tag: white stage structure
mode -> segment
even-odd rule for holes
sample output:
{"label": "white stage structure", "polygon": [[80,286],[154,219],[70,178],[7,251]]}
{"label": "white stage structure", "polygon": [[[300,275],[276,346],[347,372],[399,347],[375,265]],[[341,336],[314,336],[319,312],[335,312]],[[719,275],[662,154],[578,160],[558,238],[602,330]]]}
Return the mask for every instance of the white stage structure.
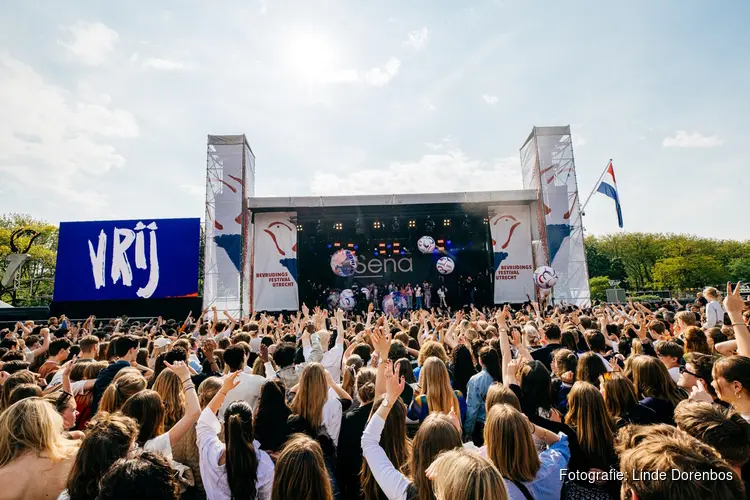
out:
{"label": "white stage structure", "polygon": [[537,214],[538,222],[543,234],[541,240],[534,243],[535,266],[548,265],[556,270],[559,280],[553,291],[555,303],[563,302],[583,307],[590,305],[589,279],[585,254],[580,202],[570,126],[557,127],[535,127],[520,150],[523,181],[523,188],[536,190],[540,201]]}
{"label": "white stage structure", "polygon": [[[206,193],[204,309],[214,305],[235,315],[248,315],[256,308],[269,311],[290,310],[298,308],[297,281],[296,209],[303,208],[378,205],[413,205],[446,203],[483,204],[488,206],[488,224],[498,227],[491,228],[495,268],[495,302],[524,302],[527,287],[516,287],[509,295],[513,280],[521,281],[534,272],[527,266],[551,265],[560,277],[553,293],[554,302],[588,306],[590,300],[580,207],[570,129],[566,127],[535,127],[520,151],[523,176],[523,189],[514,190],[433,194],[399,194],[359,196],[258,198],[254,197],[255,157],[244,135],[226,136],[208,136]],[[519,242],[525,242],[526,250],[520,253]],[[518,224],[530,226],[521,230]]]}
{"label": "white stage structure", "polygon": [[204,230],[205,243],[204,264],[203,303],[204,310],[215,305],[219,311],[227,310],[235,316],[248,314],[250,310],[251,284],[251,265],[252,233],[249,214],[244,208],[247,198],[254,196],[255,176],[255,157],[244,135],[209,135],[207,143],[206,192]]}

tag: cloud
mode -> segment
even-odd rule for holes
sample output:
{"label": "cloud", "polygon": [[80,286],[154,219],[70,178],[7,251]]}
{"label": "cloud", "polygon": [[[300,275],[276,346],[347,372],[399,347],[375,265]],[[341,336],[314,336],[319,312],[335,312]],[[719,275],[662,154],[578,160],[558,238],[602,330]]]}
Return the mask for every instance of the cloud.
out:
{"label": "cloud", "polygon": [[115,43],[118,41],[119,37],[118,33],[105,25],[99,22],[92,23],[83,21],[79,21],[74,25],[62,28],[72,36],[72,40],[66,41],[58,40],[58,43],[67,49],[69,53],[81,63],[92,66],[96,66],[105,62],[109,55],[113,52]]}
{"label": "cloud", "polygon": [[690,133],[680,130],[682,131],[677,131],[673,137],[666,137],[663,141],[663,147],[688,148],[708,148],[717,147],[723,144],[724,141],[716,135],[710,136],[704,136],[698,132]]}
{"label": "cloud", "polygon": [[4,180],[21,190],[28,190],[31,196],[38,196],[64,203],[80,203],[90,208],[106,206],[106,198],[90,187],[95,177],[126,164],[126,158],[115,149],[111,141],[137,137],[140,131],[134,115],[125,110],[82,100],[63,89],[48,83],[29,66],[5,53],[0,52],[0,112],[4,118],[0,123],[0,171]]}
{"label": "cloud", "polygon": [[499,100],[497,96],[485,94],[481,96],[483,97],[482,98],[487,104],[492,105],[496,104]]}
{"label": "cloud", "polygon": [[202,185],[190,184],[181,184],[179,187],[190,196],[197,196],[195,197],[205,196],[206,192],[206,187]]}
{"label": "cloud", "polygon": [[391,57],[383,67],[379,67],[373,68],[365,72],[364,77],[364,81],[373,86],[380,87],[387,85],[396,75],[401,65],[401,61],[395,57]]}
{"label": "cloud", "polygon": [[190,66],[181,61],[155,57],[149,57],[145,59],[141,59],[140,54],[134,51],[130,58],[130,62],[135,65],[147,69],[151,69],[159,71],[177,71],[190,69]]}
{"label": "cloud", "polygon": [[459,148],[441,152],[427,153],[417,160],[404,162],[396,161],[381,169],[366,169],[356,170],[346,175],[342,175],[319,171],[313,177],[311,188],[314,195],[334,195],[344,193],[352,195],[402,193],[428,193],[476,191],[485,191],[490,186],[497,187],[502,190],[521,189],[522,183],[519,157],[500,158],[489,162],[471,158]]}
{"label": "cloud", "polygon": [[420,50],[426,46],[429,40],[429,30],[425,27],[420,28],[422,29],[412,31],[409,33],[407,39],[405,43],[411,46],[416,50]]}

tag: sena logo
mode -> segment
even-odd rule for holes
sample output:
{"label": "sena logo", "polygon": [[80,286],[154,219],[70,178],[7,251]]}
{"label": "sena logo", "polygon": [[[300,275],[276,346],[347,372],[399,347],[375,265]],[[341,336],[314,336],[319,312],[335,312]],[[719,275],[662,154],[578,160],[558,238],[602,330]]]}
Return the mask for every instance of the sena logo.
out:
{"label": "sena logo", "polygon": [[408,273],[413,272],[413,264],[411,257],[403,257],[398,259],[392,258],[387,258],[383,259],[375,258],[365,261],[363,257],[360,257],[355,268],[355,274],[365,277],[381,277],[386,273]]}

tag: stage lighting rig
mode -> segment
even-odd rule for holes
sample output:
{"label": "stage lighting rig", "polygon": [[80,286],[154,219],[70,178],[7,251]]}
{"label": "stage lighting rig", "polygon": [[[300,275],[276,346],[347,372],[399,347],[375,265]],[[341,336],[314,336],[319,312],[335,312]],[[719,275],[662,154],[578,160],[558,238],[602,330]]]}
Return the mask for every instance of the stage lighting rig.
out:
{"label": "stage lighting rig", "polygon": [[316,232],[319,236],[323,231],[323,227],[320,219],[318,219],[316,223]]}
{"label": "stage lighting rig", "polygon": [[471,228],[471,222],[468,215],[465,215],[463,220],[462,225],[463,229],[468,230]]}
{"label": "stage lighting rig", "polygon": [[394,216],[392,220],[392,227],[393,231],[399,231],[400,227],[400,223],[399,218]]}
{"label": "stage lighting rig", "polygon": [[358,216],[355,221],[355,231],[357,235],[363,235],[364,231],[361,219]]}

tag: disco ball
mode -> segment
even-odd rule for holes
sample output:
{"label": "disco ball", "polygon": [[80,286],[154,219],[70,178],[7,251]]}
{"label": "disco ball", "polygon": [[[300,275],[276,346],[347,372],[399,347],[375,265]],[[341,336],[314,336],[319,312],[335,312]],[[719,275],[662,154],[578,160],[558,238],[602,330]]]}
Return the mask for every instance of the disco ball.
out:
{"label": "disco ball", "polygon": [[435,248],[435,240],[430,236],[423,236],[417,241],[417,246],[421,253],[426,254],[432,253]]}
{"label": "disco ball", "polygon": [[449,257],[444,257],[439,258],[436,264],[437,269],[440,274],[446,275],[452,273],[455,267],[454,261]]}

